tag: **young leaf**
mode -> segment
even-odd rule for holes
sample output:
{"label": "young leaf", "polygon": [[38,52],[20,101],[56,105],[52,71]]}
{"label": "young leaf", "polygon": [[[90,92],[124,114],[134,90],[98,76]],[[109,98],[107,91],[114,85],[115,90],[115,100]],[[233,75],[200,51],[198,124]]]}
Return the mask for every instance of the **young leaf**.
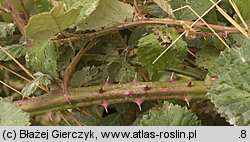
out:
{"label": "young leaf", "polygon": [[158,32],[163,36],[158,37],[158,35],[152,34],[146,36],[141,38],[138,45],[139,47],[137,53],[138,51],[138,60],[145,66],[148,71],[156,72],[157,71],[164,70],[174,65],[178,65],[178,64],[182,63],[187,54],[187,44],[181,39],[178,40],[173,47],[172,47],[154,64],[151,63],[169,46],[167,45],[161,45],[160,41],[164,41],[161,43],[165,44],[169,44],[168,43],[175,40],[179,35],[177,31],[173,28],[168,28]]}
{"label": "young leaf", "polygon": [[5,99],[0,98],[0,126],[26,126],[30,125],[29,118],[30,120],[30,117],[28,113],[24,112],[20,109],[16,108],[15,104],[5,98]]}
{"label": "young leaf", "polygon": [[220,56],[216,61],[213,67],[209,71],[209,77],[211,77],[210,82],[215,78],[218,80],[212,82],[211,89],[207,94],[218,109],[218,111],[222,117],[225,117],[227,121],[231,124],[236,125],[250,125],[250,92],[250,52],[249,47],[250,43],[248,39],[248,41],[243,47],[239,48],[233,48],[229,50],[223,51]]}
{"label": "young leaf", "polygon": [[164,102],[163,106],[155,108],[150,109],[147,115],[143,115],[141,119],[139,121],[137,125],[144,126],[195,126],[200,125],[200,122],[198,120],[197,116],[190,111],[185,108],[181,108],[180,106],[167,103],[168,102]]}
{"label": "young leaf", "polygon": [[79,13],[79,10],[75,8],[73,8],[65,12],[64,9],[64,4],[59,2],[58,4],[54,6],[54,7],[50,12],[46,12],[35,15],[32,16],[29,21],[25,28],[25,33],[27,37],[31,39],[42,40],[46,40],[50,38],[53,35],[66,29],[75,23],[77,17]]}
{"label": "young leaf", "polygon": [[117,0],[101,0],[96,8],[96,9],[93,13],[92,12],[88,18],[77,25],[77,29],[80,30],[84,31],[85,30],[97,30],[101,28],[105,28],[113,26],[121,23],[125,23],[127,21],[131,21],[134,19],[135,11],[134,7],[131,6],[125,3],[121,2]]}
{"label": "young leaf", "polygon": [[[4,46],[3,48],[15,58],[16,58],[16,59],[21,57],[25,55],[26,51],[26,48],[21,44],[11,44],[13,45]],[[7,61],[12,60],[8,55],[1,50],[0,51],[0,61]]]}
{"label": "young leaf", "polygon": [[47,78],[49,78],[48,75],[43,74],[40,72],[36,73],[34,75],[36,78],[30,82],[28,83],[23,87],[22,92],[21,92],[23,97],[28,97],[34,93],[39,85],[42,85],[47,86],[51,84],[51,81]]}
{"label": "young leaf", "polygon": [[42,72],[46,74],[48,74],[55,78],[59,77],[58,76],[57,71],[57,48],[54,43],[49,40],[45,41],[41,40],[42,41],[34,41],[33,44],[33,48],[31,48],[27,49],[26,58],[27,65],[35,69],[36,72]]}

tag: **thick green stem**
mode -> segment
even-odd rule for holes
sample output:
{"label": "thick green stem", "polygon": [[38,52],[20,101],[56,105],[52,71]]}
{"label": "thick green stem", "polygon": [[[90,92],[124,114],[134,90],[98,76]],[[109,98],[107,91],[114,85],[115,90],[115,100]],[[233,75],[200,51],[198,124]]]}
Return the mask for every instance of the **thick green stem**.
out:
{"label": "thick green stem", "polygon": [[138,99],[142,99],[143,101],[158,100],[162,100],[183,99],[187,96],[195,100],[203,100],[207,99],[206,94],[207,89],[203,81],[196,81],[192,82],[192,87],[188,86],[188,82],[183,82],[176,81],[172,82],[145,82],[135,83],[121,84],[117,84],[106,86],[102,86],[102,91],[100,86],[96,86],[79,88],[69,89],[69,95],[66,96],[62,95],[62,90],[52,91],[47,94],[29,99],[17,101],[15,102],[17,107],[22,109],[32,115],[37,115],[42,114],[48,112],[68,109],[93,105],[100,105],[104,103],[113,104],[113,103],[132,102]]}

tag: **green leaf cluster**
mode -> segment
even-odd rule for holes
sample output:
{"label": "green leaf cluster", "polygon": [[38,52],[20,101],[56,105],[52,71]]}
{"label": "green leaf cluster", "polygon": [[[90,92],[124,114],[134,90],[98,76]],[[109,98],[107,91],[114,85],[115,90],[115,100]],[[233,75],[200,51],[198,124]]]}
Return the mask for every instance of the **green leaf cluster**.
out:
{"label": "green leaf cluster", "polygon": [[28,113],[24,112],[20,109],[16,108],[15,104],[12,102],[7,98],[0,98],[0,126],[26,126],[30,125],[30,117]]}
{"label": "green leaf cluster", "polygon": [[142,118],[138,121],[136,125],[143,126],[195,126],[200,125],[200,123],[197,116],[190,111],[185,108],[183,108],[180,106],[167,103],[169,102],[164,102],[164,104],[162,106],[153,108],[149,110],[148,114],[142,116]]}
{"label": "green leaf cluster", "polygon": [[159,34],[150,34],[143,37],[139,40],[138,49],[138,59],[145,67],[148,71],[155,72],[164,70],[173,66],[173,65],[177,65],[183,62],[187,55],[187,46],[186,42],[181,39],[176,42],[175,45],[170,48],[155,64],[152,64],[155,59],[167,48],[170,43],[176,39],[179,35],[175,28],[164,28],[159,30]]}
{"label": "green leaf cluster", "polygon": [[218,111],[230,124],[237,125],[250,125],[250,109],[249,105],[250,101],[249,97],[250,95],[250,59],[249,40],[243,47],[239,48],[236,47],[229,50],[223,51],[220,56],[216,61],[212,68],[209,71],[209,77],[215,77],[219,79],[213,82],[212,83],[211,88],[207,95],[211,98],[212,101],[218,109]]}

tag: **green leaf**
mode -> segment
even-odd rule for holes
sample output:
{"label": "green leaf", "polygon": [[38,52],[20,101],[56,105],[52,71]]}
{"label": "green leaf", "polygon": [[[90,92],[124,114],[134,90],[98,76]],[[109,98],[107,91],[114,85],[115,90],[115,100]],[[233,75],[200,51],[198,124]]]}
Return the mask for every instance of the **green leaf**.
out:
{"label": "green leaf", "polygon": [[132,32],[129,38],[128,42],[128,46],[132,48],[133,48],[138,45],[139,38],[140,39],[143,35],[144,33],[145,35],[146,29],[144,26],[139,26],[135,28]]}
{"label": "green leaf", "polygon": [[[26,51],[26,48],[21,44],[11,44],[13,45],[4,46],[3,48],[9,53],[16,59],[21,57],[25,55]],[[0,61],[8,61],[12,60],[10,57],[1,50],[0,51]]]}
{"label": "green leaf", "polygon": [[0,126],[26,126],[30,125],[29,118],[30,120],[30,117],[28,113],[24,112],[20,109],[16,108],[15,104],[5,98],[5,99],[0,98]]}
{"label": "green leaf", "polygon": [[155,64],[152,64],[153,61],[167,48],[171,41],[174,41],[179,35],[177,31],[173,28],[164,28],[163,30],[159,31],[159,35],[151,34],[141,38],[138,45],[139,47],[137,53],[138,51],[138,60],[145,66],[148,71],[155,72],[162,70],[164,70],[174,65],[177,65],[183,62],[184,59],[187,55],[187,44],[181,39],[178,40],[175,44],[175,45],[170,48]]}
{"label": "green leaf", "polygon": [[14,33],[15,29],[15,24],[12,23],[0,22],[0,38],[5,38],[9,35],[12,35]]}
{"label": "green leaf", "polygon": [[[109,73],[112,78],[114,78],[114,81],[120,83],[126,83],[132,81],[133,78],[136,73],[134,69],[134,67],[132,67],[129,63],[125,62],[122,62],[120,63],[116,66],[115,66],[117,70],[117,72],[113,73]],[[111,68],[110,70],[113,72],[114,69]]]}
{"label": "green leaf", "polygon": [[169,3],[170,0],[153,0],[158,6],[166,12],[169,13],[167,14],[173,17],[175,16],[173,15],[171,5]]}
{"label": "green leaf", "polygon": [[168,102],[164,102],[163,106],[150,109],[147,115],[143,115],[142,117],[139,121],[137,125],[144,126],[195,126],[200,125],[200,122],[198,120],[197,116],[186,108],[181,108],[181,107],[177,105],[169,104]]}
{"label": "green leaf", "polygon": [[88,18],[77,25],[77,29],[80,30],[84,31],[85,30],[98,30],[98,29],[110,27],[116,25],[127,22],[127,21],[131,21],[134,19],[135,11],[134,7],[131,6],[131,5],[121,2],[117,0],[101,0],[96,8],[96,9],[93,13],[92,12]]}
{"label": "green leaf", "polygon": [[[99,105],[94,105],[92,106],[80,108],[76,110],[77,109],[73,109],[71,113],[77,120],[78,121],[83,125],[86,126],[97,126],[100,122],[101,121],[104,109]],[[70,124],[77,125],[73,120],[72,122],[72,118],[68,117],[68,121],[72,123]]]}
{"label": "green leaf", "polygon": [[35,15],[32,16],[29,21],[25,28],[25,33],[28,38],[33,39],[42,40],[46,40],[50,38],[51,36],[68,28],[75,23],[77,17],[79,13],[79,10],[75,8],[69,9],[69,10],[65,12],[63,3],[58,3],[50,12],[46,12]]}
{"label": "green leaf", "polygon": [[207,47],[203,48],[198,52],[195,54],[196,58],[195,62],[196,62],[199,67],[203,67],[207,69],[209,69],[213,64],[218,57],[219,57],[221,50],[217,49],[219,48],[213,47]]}
{"label": "green leaf", "polygon": [[[183,7],[187,5],[189,5],[195,12],[201,16],[204,13],[212,6],[212,3],[208,0],[174,0],[170,1],[171,6],[173,10],[179,8]],[[199,18],[188,8],[185,8],[175,12],[174,14],[178,19],[185,20],[194,20]]]}
{"label": "green leaf", "polygon": [[85,22],[83,21],[91,15],[89,14],[92,14],[96,9],[96,8],[100,2],[99,1],[101,0],[85,0],[80,4],[82,4],[81,7],[80,13],[78,17],[77,18],[76,23],[78,24],[82,22]]}
{"label": "green leaf", "polygon": [[22,90],[22,92],[21,92],[23,97],[28,97],[34,93],[39,85],[42,85],[47,86],[51,84],[51,81],[49,80],[49,76],[44,74],[40,72],[36,73],[34,75],[36,78],[30,82],[25,85]]}
{"label": "green leaf", "polygon": [[108,115],[102,119],[99,125],[102,126],[120,126],[124,125],[123,122],[122,115],[118,113],[115,113]]}
{"label": "green leaf", "polygon": [[82,70],[76,71],[73,75],[70,81],[70,85],[73,87],[77,87],[86,86],[90,85],[90,83],[89,85],[90,81],[94,80],[93,79],[99,72],[98,68],[97,68],[93,66],[94,67],[83,67]]}
{"label": "green leaf", "polygon": [[27,65],[33,68],[37,72],[42,72],[46,74],[48,74],[55,78],[59,77],[58,76],[57,71],[57,52],[58,52],[57,48],[53,42],[49,40],[45,41],[41,40],[37,41],[34,41],[33,44],[33,48],[31,48],[27,49],[26,58]]}
{"label": "green leaf", "polygon": [[47,11],[50,11],[53,7],[52,3],[48,0],[34,0],[34,7],[35,13],[39,13]]}
{"label": "green leaf", "polygon": [[247,20],[245,21],[250,22],[250,7],[249,9],[250,1],[248,0],[234,0],[244,20]]}
{"label": "green leaf", "polygon": [[243,47],[239,48],[233,48],[229,50],[223,51],[220,56],[216,61],[213,67],[209,71],[209,77],[214,77],[219,78],[215,81],[211,82],[211,78],[210,80],[211,84],[211,88],[207,94],[218,109],[218,111],[222,117],[225,117],[227,121],[231,124],[238,125],[250,125],[250,66],[250,52],[249,48],[250,44],[249,40]]}
{"label": "green leaf", "polygon": [[78,24],[82,22],[88,17],[89,17],[90,14],[96,10],[96,8],[99,4],[99,1],[101,0],[62,0],[67,6],[69,8],[76,8],[80,10],[79,14],[76,20],[76,24]]}

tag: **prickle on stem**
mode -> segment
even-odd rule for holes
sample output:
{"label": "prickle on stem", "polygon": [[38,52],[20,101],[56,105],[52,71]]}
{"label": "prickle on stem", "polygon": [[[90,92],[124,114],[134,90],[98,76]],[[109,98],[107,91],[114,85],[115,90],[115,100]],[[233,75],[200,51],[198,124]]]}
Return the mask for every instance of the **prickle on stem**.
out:
{"label": "prickle on stem", "polygon": [[209,79],[212,81],[216,81],[218,78],[218,76],[213,76]]}
{"label": "prickle on stem", "polygon": [[136,103],[140,111],[142,111],[141,104],[143,103],[143,99],[139,98],[141,99],[137,99],[132,102]]}
{"label": "prickle on stem", "polygon": [[67,103],[71,105],[73,101],[73,99],[72,98],[68,98],[64,101]]}
{"label": "prickle on stem", "polygon": [[98,93],[100,93],[101,94],[107,92],[101,87],[98,91]]}
{"label": "prickle on stem", "polygon": [[147,84],[143,89],[145,91],[146,91],[150,90],[150,86],[149,88]]}
{"label": "prickle on stem", "polygon": [[192,87],[193,86],[191,81],[189,81],[187,85],[187,87]]}
{"label": "prickle on stem", "polygon": [[49,117],[49,118],[51,122],[54,122],[52,118],[52,116],[53,112],[49,112],[45,114]]}
{"label": "prickle on stem", "polygon": [[174,72],[172,72],[169,80],[170,82],[174,82],[175,81]]}
{"label": "prickle on stem", "polygon": [[124,92],[124,95],[127,96],[132,96],[133,94],[133,92],[131,91],[128,91]]}
{"label": "prickle on stem", "polygon": [[105,109],[106,113],[108,113],[108,106],[111,104],[108,102],[104,102],[100,105]]}
{"label": "prickle on stem", "polygon": [[190,107],[191,98],[187,96],[185,96],[183,100],[187,103],[188,107]]}
{"label": "prickle on stem", "polygon": [[104,84],[102,85],[105,86],[110,86],[112,84],[110,83],[109,82],[109,76],[108,76]]}
{"label": "prickle on stem", "polygon": [[137,73],[135,73],[134,80],[133,78],[132,83],[139,83],[140,82],[137,78]]}

